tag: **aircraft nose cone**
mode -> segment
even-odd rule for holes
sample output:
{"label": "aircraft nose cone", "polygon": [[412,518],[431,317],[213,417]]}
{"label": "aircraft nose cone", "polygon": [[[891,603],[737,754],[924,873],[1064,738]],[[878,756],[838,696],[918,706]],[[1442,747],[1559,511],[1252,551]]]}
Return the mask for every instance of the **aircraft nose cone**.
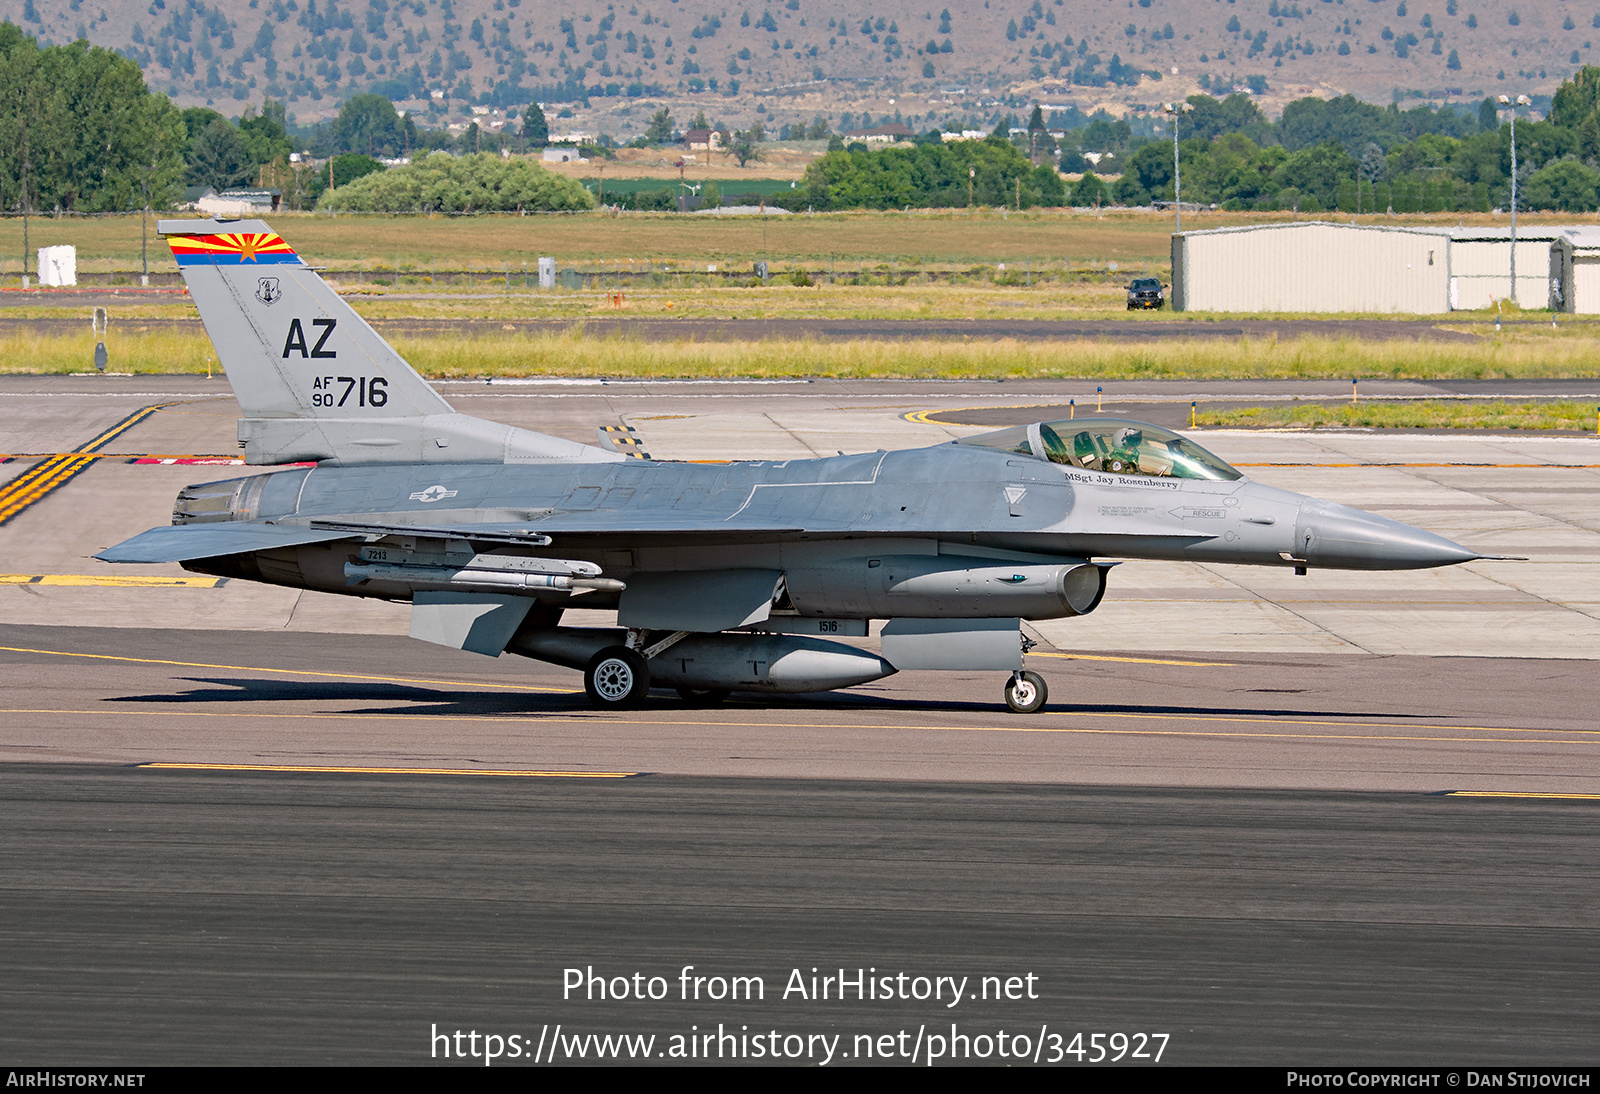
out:
{"label": "aircraft nose cone", "polygon": [[1297,521],[1295,554],[1312,565],[1333,568],[1379,570],[1429,568],[1475,560],[1483,556],[1455,542],[1413,526],[1353,508],[1311,498],[1301,505]]}

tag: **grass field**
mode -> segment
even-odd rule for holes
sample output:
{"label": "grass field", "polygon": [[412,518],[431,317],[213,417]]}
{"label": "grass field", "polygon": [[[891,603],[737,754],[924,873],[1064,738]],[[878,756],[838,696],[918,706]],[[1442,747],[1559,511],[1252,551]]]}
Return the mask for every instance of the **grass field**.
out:
{"label": "grass field", "polygon": [[[436,378],[539,375],[587,377],[794,377],[1182,379],[1301,378],[1513,378],[1593,376],[1600,342],[1596,335],[1547,334],[1537,329],[1469,343],[1391,343],[1316,338],[1130,342],[1126,339],[1074,343],[1066,353],[1060,344],[1012,341],[817,342],[813,341],[717,342],[509,333],[497,336],[396,338],[395,347],[425,375]],[[140,331],[116,324],[107,340],[113,371],[159,373],[204,372],[214,349],[200,331]],[[24,333],[0,336],[0,370],[13,373],[84,372],[93,360],[94,339],[86,329],[79,335],[52,337]],[[1307,406],[1306,414],[1337,413],[1336,409]]]}
{"label": "grass field", "polygon": [[1277,427],[1438,428],[1488,430],[1568,430],[1595,433],[1600,411],[1594,404],[1573,402],[1527,403],[1424,400],[1398,403],[1368,402],[1318,405],[1301,403],[1199,411],[1196,423],[1203,427]]}
{"label": "grass field", "polygon": [[[1155,320],[1206,325],[1250,316],[1124,312],[1123,284],[1145,272],[1165,278],[1170,223],[1163,214],[1042,211],[1009,216],[990,210],[975,213],[868,213],[723,219],[651,214],[514,217],[277,217],[271,223],[348,295],[352,305],[368,319],[516,320],[609,317],[1093,319],[1133,326]],[[1600,322],[1564,317],[1559,325],[1510,323],[1493,334],[1488,313],[1442,317],[1439,326],[1474,334],[1473,341],[1369,341],[1313,336],[1290,339],[1140,339],[1125,333],[1111,339],[1047,343],[1012,340],[879,342],[715,342],[517,332],[398,338],[396,347],[427,376],[554,375],[574,376],[1016,378],[1557,378],[1595,376],[1600,358]],[[107,342],[113,372],[204,372],[215,351],[200,330],[140,329],[140,319],[194,318],[192,304],[167,296],[115,307]],[[97,271],[138,269],[139,217],[32,219],[29,246],[75,243],[89,284]],[[94,346],[85,321],[82,332],[57,338],[19,331],[0,337],[0,372],[71,373],[89,368]],[[584,275],[579,288],[529,292],[520,270],[544,253]],[[12,283],[20,271],[21,223],[0,220],[0,253],[9,254]],[[0,311],[6,318],[85,318],[82,311],[39,303]],[[1284,219],[1284,214],[1219,214],[1185,218],[1187,228]],[[802,287],[784,277],[786,254],[833,279]],[[150,237],[151,270],[176,272],[164,243]],[[763,284],[748,276],[751,262],[764,255],[773,258],[775,278]],[[1457,216],[1407,216],[1398,223],[1446,223]],[[649,264],[651,279],[618,277]]]}
{"label": "grass field", "polygon": [[[566,263],[673,263],[684,266],[737,263],[744,266],[766,257],[779,267],[803,257],[811,268],[831,257],[836,264],[923,261],[935,266],[1032,262],[1046,269],[1069,261],[1075,269],[1170,261],[1170,216],[1144,211],[1042,210],[1013,214],[984,210],[838,213],[812,216],[724,217],[646,213],[460,217],[281,214],[270,218],[270,224],[310,261],[339,271],[396,266],[412,272],[438,268],[516,269],[544,254]],[[29,218],[28,249],[59,243],[77,246],[81,271],[89,275],[140,269],[141,219],[135,216]],[[21,271],[23,226],[19,217],[0,219],[0,278],[14,284]],[[1425,214],[1352,218],[1340,213],[1339,220],[1412,225],[1471,221],[1483,226],[1503,226],[1506,218],[1489,215]],[[1185,216],[1187,230],[1294,219],[1291,213],[1215,213]],[[152,271],[176,271],[165,244],[154,236],[157,215],[149,218],[148,252]],[[1526,223],[1569,223],[1567,214],[1524,215]]]}

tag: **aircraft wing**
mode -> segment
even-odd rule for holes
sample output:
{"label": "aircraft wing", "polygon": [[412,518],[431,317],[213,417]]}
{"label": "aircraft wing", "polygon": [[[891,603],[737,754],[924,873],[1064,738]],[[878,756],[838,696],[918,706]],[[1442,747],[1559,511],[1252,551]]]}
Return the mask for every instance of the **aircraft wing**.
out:
{"label": "aircraft wing", "polygon": [[101,552],[94,557],[104,561],[118,563],[165,563],[236,554],[350,538],[356,533],[341,530],[310,528],[300,525],[279,525],[262,522],[218,522],[156,527]]}

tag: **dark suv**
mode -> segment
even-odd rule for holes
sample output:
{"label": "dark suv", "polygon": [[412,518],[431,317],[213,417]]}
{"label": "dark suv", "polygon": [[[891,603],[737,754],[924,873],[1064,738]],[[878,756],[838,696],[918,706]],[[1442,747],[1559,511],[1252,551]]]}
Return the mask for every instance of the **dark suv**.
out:
{"label": "dark suv", "polygon": [[1129,285],[1127,292],[1127,309],[1161,309],[1164,305],[1163,286],[1158,278],[1142,278],[1133,280]]}

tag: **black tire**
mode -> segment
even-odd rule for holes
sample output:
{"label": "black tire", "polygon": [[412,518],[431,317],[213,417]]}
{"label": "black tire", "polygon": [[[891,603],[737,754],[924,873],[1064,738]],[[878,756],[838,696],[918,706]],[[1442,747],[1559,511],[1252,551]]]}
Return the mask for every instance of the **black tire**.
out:
{"label": "black tire", "polygon": [[679,696],[691,705],[706,706],[717,705],[726,700],[731,694],[730,689],[710,688],[701,688],[681,686],[676,689]]}
{"label": "black tire", "polygon": [[1048,691],[1045,681],[1037,674],[1030,671],[1024,671],[1008,679],[1004,690],[1005,700],[1010,710],[1019,713],[1035,713],[1044,707],[1048,697]]}
{"label": "black tire", "polygon": [[585,671],[585,690],[592,706],[602,709],[629,709],[642,705],[650,688],[650,671],[645,658],[637,652],[622,646],[615,646],[600,650],[590,661]]}

